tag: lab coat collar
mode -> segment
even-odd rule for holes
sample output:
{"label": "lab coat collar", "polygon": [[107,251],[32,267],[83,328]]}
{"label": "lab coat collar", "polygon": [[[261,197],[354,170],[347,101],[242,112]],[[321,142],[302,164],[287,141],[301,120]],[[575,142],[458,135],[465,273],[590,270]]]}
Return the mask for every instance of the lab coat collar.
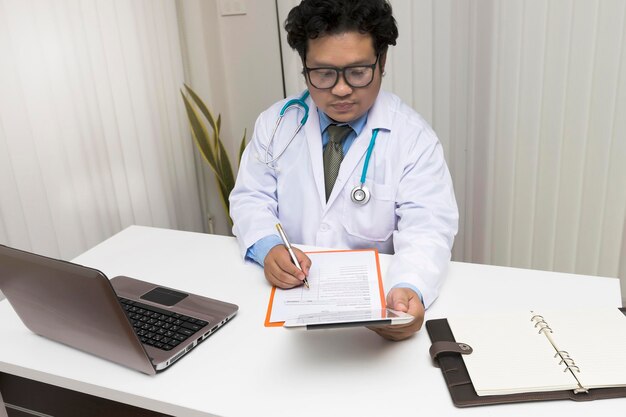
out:
{"label": "lab coat collar", "polygon": [[[342,162],[335,186],[327,203],[325,197],[321,131],[318,117],[309,117],[304,129],[308,145],[315,182],[320,201],[326,212],[341,193],[344,187],[351,186],[348,180],[357,168],[363,169],[360,162],[364,157],[370,142],[374,129],[390,131],[394,104],[391,94],[380,90],[378,97],[369,111],[367,123],[350,148]],[[318,110],[310,96],[307,100],[311,114],[316,114]],[[382,138],[379,134],[377,141]]]}

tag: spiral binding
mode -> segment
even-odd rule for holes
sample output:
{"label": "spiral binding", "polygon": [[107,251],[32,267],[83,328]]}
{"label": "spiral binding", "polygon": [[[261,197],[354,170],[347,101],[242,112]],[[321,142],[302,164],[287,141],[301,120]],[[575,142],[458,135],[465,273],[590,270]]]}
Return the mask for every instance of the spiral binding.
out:
{"label": "spiral binding", "polygon": [[575,373],[581,373],[580,369],[567,351],[562,350],[558,350],[552,339],[547,333],[554,333],[542,315],[534,314],[530,321],[535,323],[534,328],[540,327],[538,333],[544,333],[556,351],[554,358],[560,357],[559,365],[565,365],[563,372],[570,371],[572,375],[577,381],[579,388],[575,389],[574,393],[579,393],[588,392],[588,389],[583,386]]}
{"label": "spiral binding", "polygon": [[[535,321],[535,325],[534,326],[535,328],[540,327],[538,333],[544,332],[548,332],[553,333],[553,331],[552,330],[543,317],[544,316],[538,315],[536,314],[531,317],[531,321]],[[539,319],[536,322],[535,319]]]}
{"label": "spiral binding", "polygon": [[580,374],[580,370],[578,366],[576,365],[574,360],[572,359],[567,351],[559,350],[554,356],[555,359],[558,356],[560,356],[561,360],[559,363],[559,365],[565,364],[566,366],[564,370],[565,373],[568,370],[574,371],[574,370]]}

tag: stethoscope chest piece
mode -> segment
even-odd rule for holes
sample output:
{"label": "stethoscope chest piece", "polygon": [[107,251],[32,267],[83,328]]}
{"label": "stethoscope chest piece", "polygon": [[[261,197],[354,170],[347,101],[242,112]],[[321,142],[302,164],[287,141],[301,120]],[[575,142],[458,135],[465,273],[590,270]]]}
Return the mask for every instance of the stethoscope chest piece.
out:
{"label": "stethoscope chest piece", "polygon": [[367,186],[362,184],[356,186],[351,192],[351,200],[355,203],[360,205],[364,205],[370,200],[371,194]]}
{"label": "stethoscope chest piece", "polygon": [[370,199],[371,195],[369,188],[365,184],[367,171],[369,166],[369,163],[378,133],[380,129],[374,129],[367,151],[360,180],[360,184],[354,187],[351,193],[351,200],[356,204],[360,205],[364,205],[368,203]]}

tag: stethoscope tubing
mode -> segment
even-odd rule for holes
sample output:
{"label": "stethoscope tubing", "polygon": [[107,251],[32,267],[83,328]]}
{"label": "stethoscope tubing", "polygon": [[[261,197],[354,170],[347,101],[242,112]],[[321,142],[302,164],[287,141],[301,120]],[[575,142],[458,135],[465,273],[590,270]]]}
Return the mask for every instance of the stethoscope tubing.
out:
{"label": "stethoscope tubing", "polygon": [[[300,98],[290,100],[281,108],[270,138],[266,148],[264,163],[269,167],[275,169],[274,163],[280,158],[287,149],[291,143],[308,120],[309,112],[309,107],[305,101],[309,97],[309,92],[307,89]],[[290,139],[277,156],[269,159],[269,151],[274,139],[279,126],[286,112],[294,106],[299,106],[303,108],[304,114],[298,126],[297,126]]]}
{"label": "stethoscope tubing", "polygon": [[[309,97],[309,92],[307,89],[300,98],[292,99],[287,102],[281,109],[269,141],[266,148],[264,164],[273,169],[276,169],[275,162],[282,156],[304,125],[308,119],[309,113],[309,107],[305,101]],[[270,159],[269,156],[269,150],[274,140],[275,135],[286,112],[294,106],[299,106],[303,108],[304,112],[303,116],[291,137],[287,143],[283,148],[278,155]],[[351,193],[351,198],[354,203],[364,205],[369,201],[371,193],[365,184],[367,172],[371,156],[372,155],[379,129],[374,129],[368,146],[360,180],[360,184],[353,189]],[[364,197],[358,197],[359,195]]]}
{"label": "stethoscope tubing", "polygon": [[369,164],[369,163],[375,144],[379,129],[374,129],[370,143],[368,147],[365,159],[361,177],[360,182],[362,186],[365,184],[366,179],[366,175]]}

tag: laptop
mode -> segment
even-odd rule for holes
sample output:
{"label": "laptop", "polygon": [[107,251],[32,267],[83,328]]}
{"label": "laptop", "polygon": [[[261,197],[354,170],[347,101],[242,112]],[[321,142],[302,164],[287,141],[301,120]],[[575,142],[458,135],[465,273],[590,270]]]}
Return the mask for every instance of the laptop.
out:
{"label": "laptop", "polygon": [[0,245],[0,289],[26,327],[36,334],[151,375],[167,368],[206,339],[235,316],[239,307],[233,304],[123,276],[114,277],[110,280],[99,270]]}

